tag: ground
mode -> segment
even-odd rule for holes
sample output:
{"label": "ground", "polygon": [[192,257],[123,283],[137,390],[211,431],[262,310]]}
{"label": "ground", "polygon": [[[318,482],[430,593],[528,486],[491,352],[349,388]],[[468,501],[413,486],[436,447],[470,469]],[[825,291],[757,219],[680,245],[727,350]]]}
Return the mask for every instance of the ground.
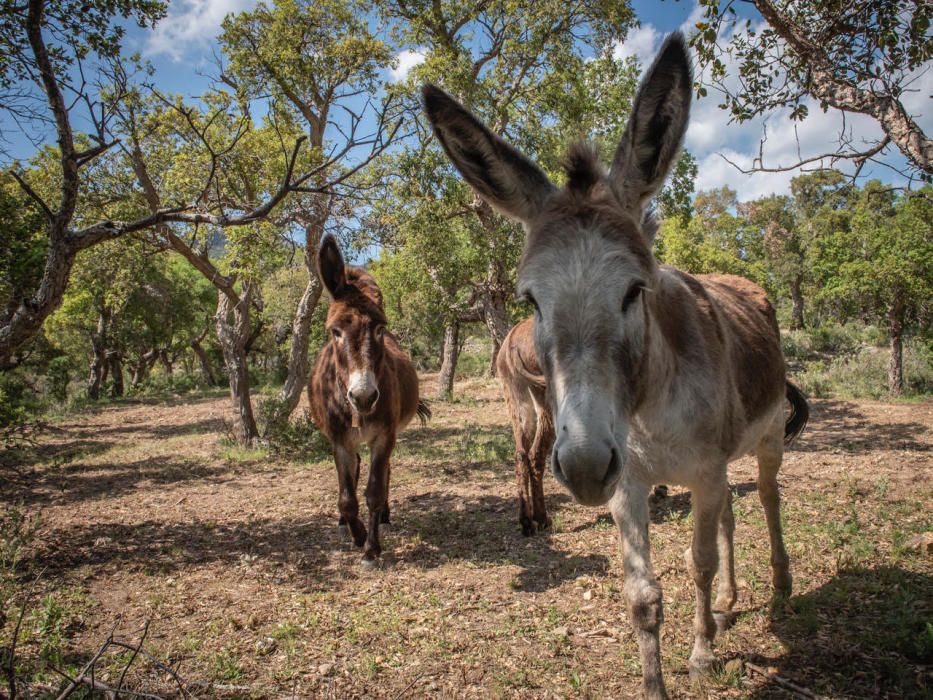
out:
{"label": "ground", "polygon": [[[375,571],[358,566],[359,552],[337,532],[335,469],[328,459],[293,459],[232,447],[224,436],[230,401],[223,397],[118,403],[58,422],[4,487],[0,502],[41,516],[36,539],[27,549],[22,570],[41,575],[30,594],[39,611],[27,617],[16,658],[23,673],[37,673],[43,653],[64,667],[81,668],[110,634],[134,641],[149,620],[145,650],[171,667],[200,695],[254,697],[569,697],[634,697],[641,683],[637,649],[624,609],[616,530],[604,509],[576,506],[549,475],[545,488],[555,527],[548,533],[525,539],[518,525],[512,473],[512,441],[504,405],[495,380],[468,380],[457,385],[457,401],[433,403],[434,420],[405,430],[395,453],[391,491],[392,527],[383,539],[384,564]],[[663,664],[668,687],[674,697],[790,697],[781,680],[825,697],[916,697],[933,693],[933,557],[908,545],[914,536],[933,529],[933,405],[814,400],[810,426],[785,459],[780,478],[795,590],[789,602],[772,603],[766,529],[755,486],[756,464],[748,457],[729,467],[736,514],[736,558],[740,592],[735,625],[716,639],[718,656],[731,663],[702,684],[692,683],[685,670],[692,643],[693,589],[681,560],[690,533],[689,494],[678,487],[653,507],[652,556],[664,591]],[[135,662],[126,677],[132,687],[169,694],[174,686],[147,658]],[[128,657],[107,656],[97,665],[98,678],[114,683]],[[59,635],[60,651],[47,650],[49,629]],[[421,378],[424,393],[433,393],[433,375]],[[9,619],[0,644],[9,644],[13,619]]]}

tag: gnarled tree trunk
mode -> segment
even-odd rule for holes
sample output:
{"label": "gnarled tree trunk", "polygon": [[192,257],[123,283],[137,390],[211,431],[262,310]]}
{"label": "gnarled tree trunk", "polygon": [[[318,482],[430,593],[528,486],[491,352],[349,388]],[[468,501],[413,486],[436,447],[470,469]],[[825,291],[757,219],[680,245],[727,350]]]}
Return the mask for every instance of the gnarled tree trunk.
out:
{"label": "gnarled tree trunk", "polygon": [[449,400],[453,394],[454,380],[460,349],[459,339],[460,323],[456,319],[448,322],[445,326],[440,373],[438,380],[438,387],[436,396],[438,400]]}
{"label": "gnarled tree trunk", "polygon": [[903,332],[905,309],[905,304],[900,292],[895,290],[895,299],[889,310],[888,317],[888,330],[890,341],[890,358],[888,372],[888,385],[889,393],[893,396],[899,396],[903,391],[904,384],[903,377]]}
{"label": "gnarled tree trunk", "polygon": [[329,213],[329,201],[320,201],[315,205],[320,207],[306,227],[306,240],[304,261],[308,274],[308,282],[297,307],[292,323],[291,338],[286,379],[278,398],[283,405],[281,418],[286,420],[298,405],[302,392],[308,384],[311,369],[308,355],[309,335],[311,322],[322,292],[323,286],[318,276],[316,262],[317,251]]}
{"label": "gnarled tree trunk", "polygon": [[259,437],[251,402],[246,345],[250,336],[250,307],[253,287],[251,282],[245,281],[239,299],[235,301],[222,291],[218,295],[218,304],[215,320],[218,338],[223,354],[228,377],[233,406],[238,418],[237,433],[238,439],[245,444],[251,444]]}
{"label": "gnarled tree trunk", "polygon": [[203,383],[208,386],[214,386],[216,382],[207,352],[201,344],[204,334],[190,342],[190,344],[198,360],[199,372]]}
{"label": "gnarled tree trunk", "polygon": [[804,301],[802,293],[802,278],[799,276],[795,276],[790,286],[790,291],[792,302],[792,313],[791,330],[800,330],[805,328],[804,309]]}
{"label": "gnarled tree trunk", "polygon": [[92,358],[87,385],[87,398],[96,402],[100,397],[100,389],[107,376],[106,338],[111,313],[106,309],[102,309],[99,313],[96,331],[91,334]]}
{"label": "gnarled tree trunk", "polygon": [[111,381],[110,394],[111,398],[117,398],[124,396],[124,387],[122,361],[122,353],[117,350],[109,350],[106,354]]}

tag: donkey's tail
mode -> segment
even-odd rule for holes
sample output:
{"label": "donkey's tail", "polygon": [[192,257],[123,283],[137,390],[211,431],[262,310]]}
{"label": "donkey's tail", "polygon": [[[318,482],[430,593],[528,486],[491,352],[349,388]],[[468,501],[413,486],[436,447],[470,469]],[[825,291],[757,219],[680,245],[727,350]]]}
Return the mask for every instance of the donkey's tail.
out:
{"label": "donkey's tail", "polygon": [[427,421],[432,417],[432,412],[428,402],[423,399],[419,399],[417,406],[417,414],[422,426],[426,425]]}
{"label": "donkey's tail", "polygon": [[806,426],[810,416],[809,405],[804,395],[795,385],[786,380],[786,397],[791,405],[791,412],[785,423],[784,436],[784,443],[789,444],[800,435]]}

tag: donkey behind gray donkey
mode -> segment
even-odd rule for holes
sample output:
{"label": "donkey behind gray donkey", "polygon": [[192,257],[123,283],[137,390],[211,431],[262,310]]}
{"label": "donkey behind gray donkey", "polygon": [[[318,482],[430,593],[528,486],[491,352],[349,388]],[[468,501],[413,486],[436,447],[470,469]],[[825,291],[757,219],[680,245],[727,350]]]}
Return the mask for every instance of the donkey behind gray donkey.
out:
{"label": "donkey behind gray donkey", "polygon": [[[652,483],[681,484],[691,489],[694,518],[692,544],[684,555],[696,589],[695,641],[690,660],[691,672],[707,672],[714,659],[711,645],[717,628],[712,610],[729,611],[737,600],[732,550],[734,525],[726,465],[750,451],[759,459],[758,494],[764,507],[771,544],[772,583],[779,594],[789,595],[792,581],[781,529],[777,476],[785,444],[801,433],[809,414],[805,398],[786,378],[776,317],[763,289],[742,278],[722,275],[694,276],[656,263],[651,250],[657,227],[648,204],[662,185],[680,147],[687,126],[692,87],[690,60],[682,34],[669,35],[638,89],[630,119],[607,173],[590,147],[571,145],[565,160],[566,185],[558,189],[536,165],[498,137],[448,95],[430,84],[423,89],[424,107],[449,158],[477,193],[502,213],[524,223],[527,240],[518,271],[518,292],[534,309],[534,347],[546,378],[556,437],[550,461],[555,478],[583,505],[608,505],[620,532],[624,564],[624,591],[639,645],[645,695],[651,699],[667,697],[660,664],[659,631],[662,620],[662,594],[650,561],[648,493]],[[711,605],[711,587],[719,567],[718,599]],[[793,409],[785,422],[785,396]]]}

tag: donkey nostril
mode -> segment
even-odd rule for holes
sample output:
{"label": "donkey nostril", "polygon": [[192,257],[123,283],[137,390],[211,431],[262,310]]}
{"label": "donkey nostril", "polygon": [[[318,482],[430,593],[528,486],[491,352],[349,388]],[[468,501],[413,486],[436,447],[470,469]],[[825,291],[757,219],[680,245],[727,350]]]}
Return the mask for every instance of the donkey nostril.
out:
{"label": "donkey nostril", "polygon": [[612,484],[619,479],[621,471],[621,461],[618,452],[615,448],[612,448],[611,453],[610,460],[602,483],[607,486]]}

